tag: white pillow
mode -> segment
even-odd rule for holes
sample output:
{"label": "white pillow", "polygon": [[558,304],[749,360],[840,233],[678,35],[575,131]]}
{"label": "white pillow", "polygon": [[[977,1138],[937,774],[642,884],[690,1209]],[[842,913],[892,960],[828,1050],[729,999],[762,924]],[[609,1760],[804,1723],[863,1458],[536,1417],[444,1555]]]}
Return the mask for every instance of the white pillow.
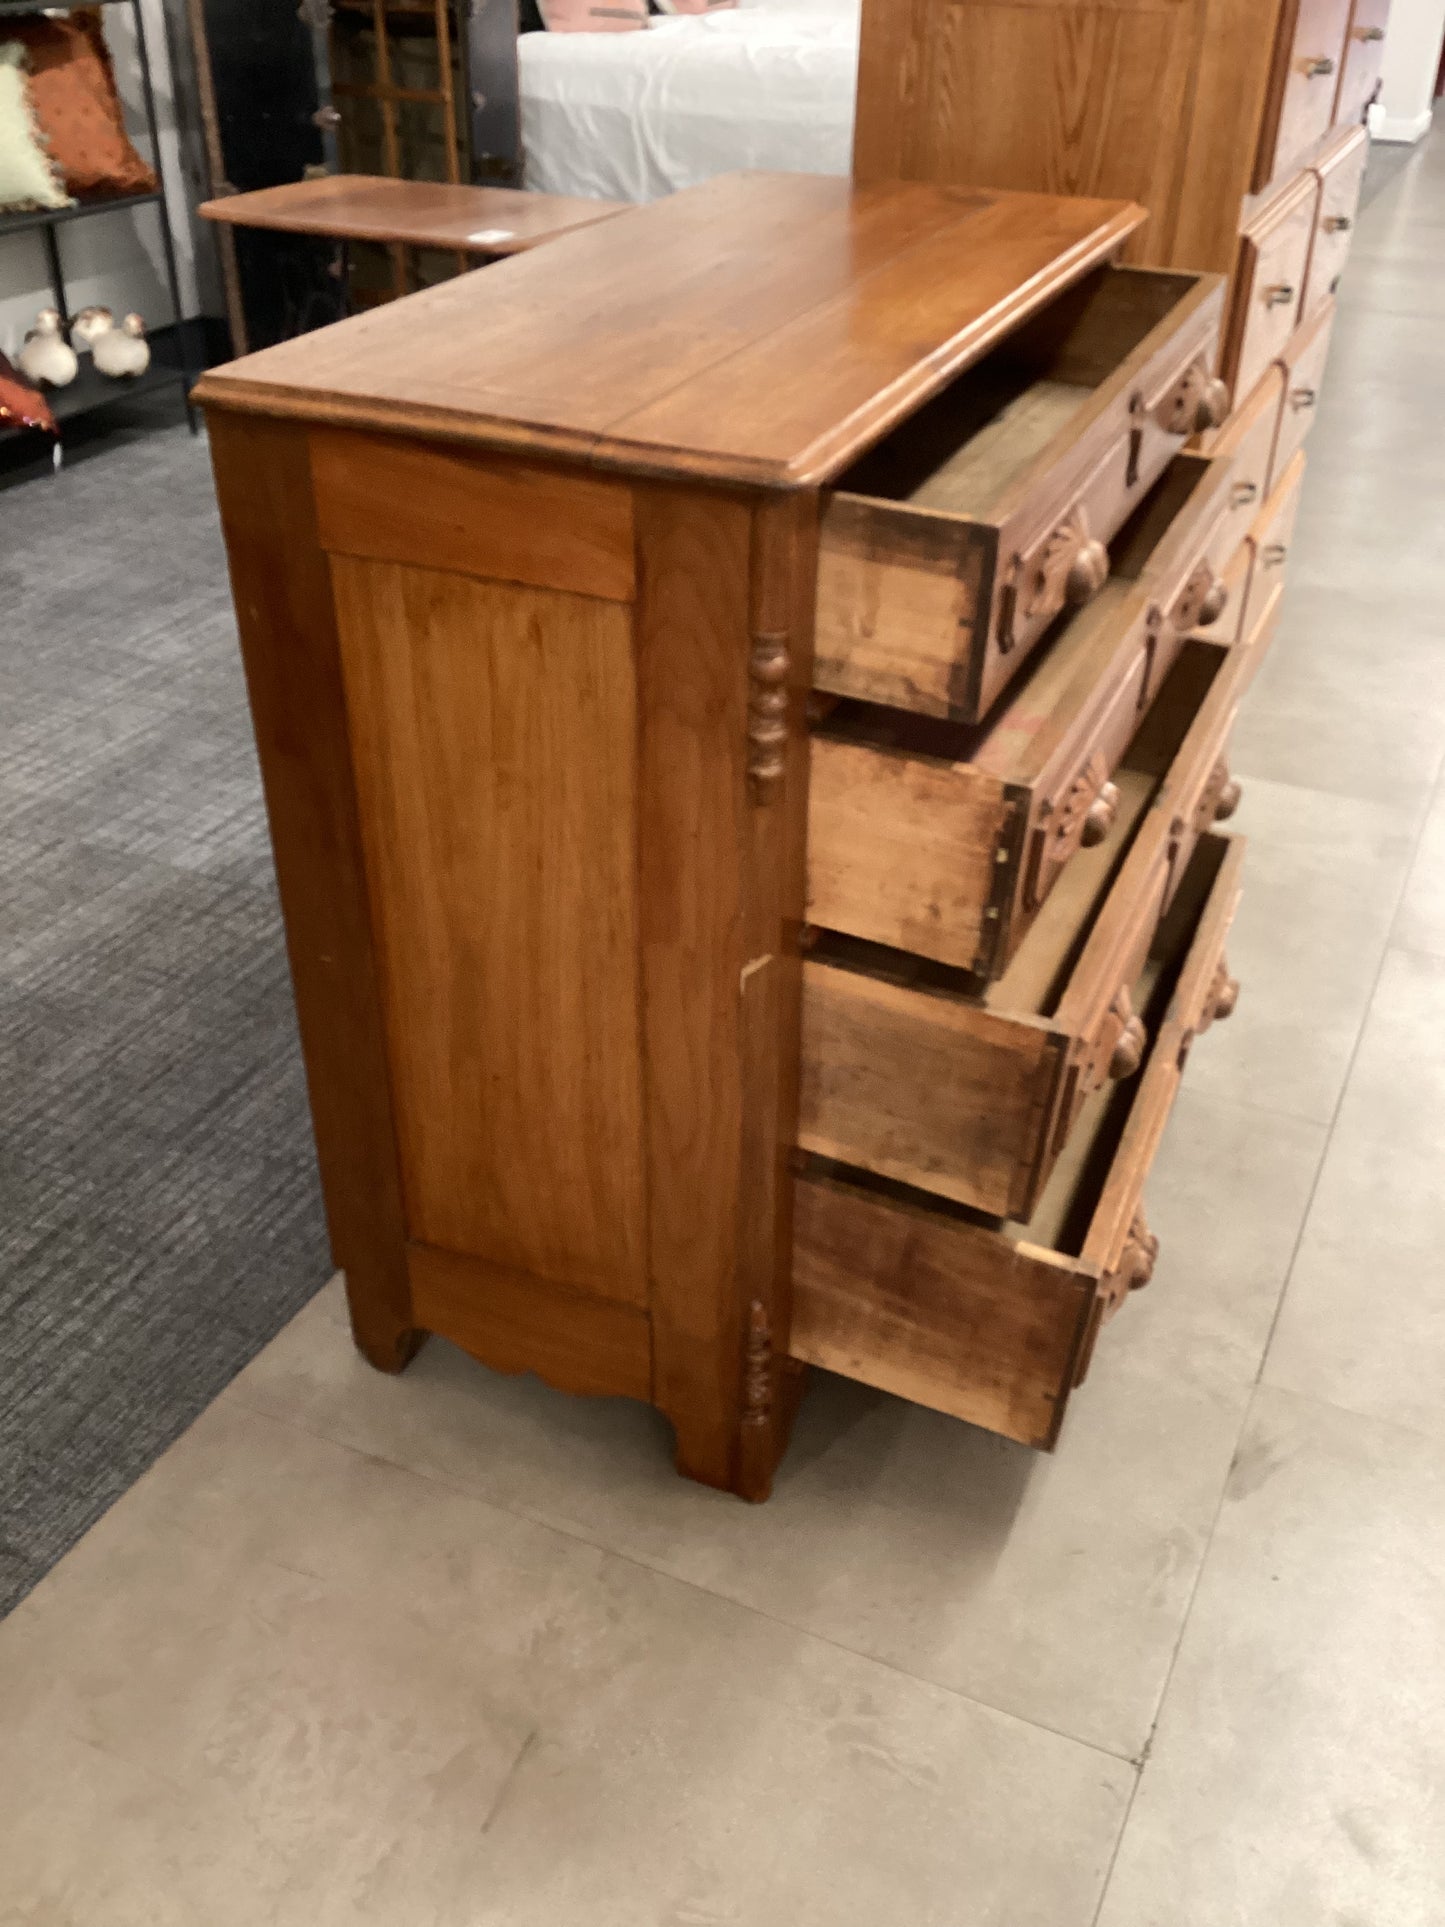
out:
{"label": "white pillow", "polygon": [[31,106],[28,83],[22,67],[23,48],[14,41],[0,44],[0,209],[11,210],[58,208],[71,204],[59,174],[46,152]]}

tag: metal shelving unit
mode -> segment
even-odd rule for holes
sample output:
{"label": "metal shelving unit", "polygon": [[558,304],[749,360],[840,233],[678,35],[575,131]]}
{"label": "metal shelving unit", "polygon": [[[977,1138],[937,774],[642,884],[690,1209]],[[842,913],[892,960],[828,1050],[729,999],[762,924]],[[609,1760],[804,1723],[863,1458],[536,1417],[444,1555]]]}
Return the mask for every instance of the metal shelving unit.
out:
{"label": "metal shelving unit", "polygon": [[[189,400],[189,390],[199,371],[188,365],[173,229],[162,188],[145,194],[77,202],[61,208],[0,214],[0,240],[11,234],[38,230],[43,237],[54,304],[67,322],[71,319],[58,231],[76,220],[145,207],[155,207],[159,224],[178,360],[159,352],[153,342],[151,365],[144,376],[122,381],[98,375],[86,356],[74,383],[46,393],[59,423],[143,394],[174,386],[181,390],[193,434],[200,424]],[[45,0],[44,9],[33,0],[0,0],[0,20],[47,11],[77,11],[84,5],[126,5],[131,8],[152,164],[160,177],[160,147],[150,59],[139,0]],[[16,429],[3,431],[6,436],[28,432]]]}

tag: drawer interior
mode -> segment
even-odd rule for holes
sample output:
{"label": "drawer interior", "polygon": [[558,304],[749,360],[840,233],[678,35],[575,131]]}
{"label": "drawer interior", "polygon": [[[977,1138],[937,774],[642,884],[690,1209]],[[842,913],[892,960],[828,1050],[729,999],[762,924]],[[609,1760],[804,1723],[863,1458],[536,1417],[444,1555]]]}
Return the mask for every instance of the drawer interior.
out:
{"label": "drawer interior", "polygon": [[1106,583],[1085,607],[1059,616],[1041,650],[1028,658],[988,715],[978,722],[962,722],[848,698],[814,697],[814,722],[819,731],[846,741],[936,761],[975,764],[1005,782],[1028,782],[1037,771],[1039,743],[1068,723],[1074,706],[1093,697],[1107,654],[1112,653],[1127,618],[1123,609],[1172,526],[1195,500],[1217,485],[1210,460],[1182,454],[1172,462],[1110,543],[1111,574]]}
{"label": "drawer interior", "polygon": [[1014,489],[1060,444],[1071,440],[1082,414],[1111,375],[1199,284],[1196,275],[1107,267],[1096,271],[964,374],[838,479],[839,489],[956,515],[996,518]]}
{"label": "drawer interior", "polygon": [[[905,987],[964,999],[1000,1013],[1053,1016],[1099,912],[1194,719],[1229,660],[1228,653],[1207,642],[1187,640],[1112,778],[1120,794],[1114,827],[1101,844],[1079,849],[1070,859],[1002,975],[984,985],[970,972],[842,933],[820,931],[812,954],[819,960],[858,970]],[[854,728],[868,721],[891,732],[891,746],[949,761],[960,760],[976,728],[884,711],[884,718],[852,718]]]}

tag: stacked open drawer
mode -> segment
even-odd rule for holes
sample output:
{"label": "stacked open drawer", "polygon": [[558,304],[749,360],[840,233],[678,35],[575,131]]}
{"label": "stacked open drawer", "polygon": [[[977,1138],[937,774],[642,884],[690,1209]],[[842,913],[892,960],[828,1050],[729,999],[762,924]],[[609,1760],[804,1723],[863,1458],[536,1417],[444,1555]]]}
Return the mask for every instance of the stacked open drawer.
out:
{"label": "stacked open drawer", "polygon": [[1255,582],[1252,529],[1265,493],[1248,427],[1210,458],[1185,452],[1185,442],[1225,418],[1229,398],[1215,377],[1223,288],[1214,278],[1110,267],[1093,275],[900,427],[843,479],[824,511],[818,591],[792,1353],[1037,1446],[1051,1446],[1105,1320],[1153,1268],[1141,1192],[1192,1042],[1235,1002],[1223,949],[1239,893],[1242,846],[1214,829],[1238,801],[1225,759],[1232,720],[1276,619],[1277,595]]}

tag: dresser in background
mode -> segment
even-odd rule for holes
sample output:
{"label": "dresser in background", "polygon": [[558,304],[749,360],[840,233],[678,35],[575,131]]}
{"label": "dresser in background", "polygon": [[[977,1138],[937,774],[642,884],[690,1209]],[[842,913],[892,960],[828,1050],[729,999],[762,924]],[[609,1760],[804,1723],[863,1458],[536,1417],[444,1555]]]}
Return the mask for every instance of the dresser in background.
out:
{"label": "dresser in background", "polygon": [[1379,85],[1388,0],[1032,0],[864,0],[855,171],[858,180],[903,178],[1130,197],[1150,211],[1128,246],[1131,260],[1228,274],[1229,296],[1221,370],[1233,396],[1233,415],[1199,446],[1225,451],[1236,466],[1237,547],[1226,565],[1238,609],[1257,611],[1282,581],[1303,471],[1302,450],[1321,392],[1338,283],[1348,254],[1368,151],[1364,120]]}

